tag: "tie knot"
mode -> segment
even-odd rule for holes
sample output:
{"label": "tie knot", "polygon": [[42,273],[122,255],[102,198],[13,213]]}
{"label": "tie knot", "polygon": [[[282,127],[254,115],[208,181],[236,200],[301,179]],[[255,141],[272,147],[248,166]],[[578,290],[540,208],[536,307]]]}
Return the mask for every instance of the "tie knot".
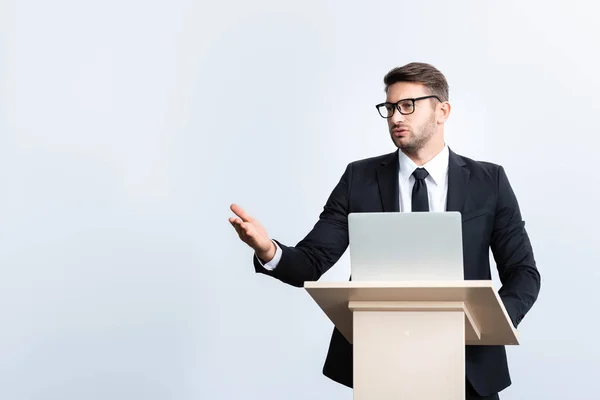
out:
{"label": "tie knot", "polygon": [[418,168],[413,172],[413,176],[418,180],[422,180],[426,178],[429,174],[426,169],[422,168]]}

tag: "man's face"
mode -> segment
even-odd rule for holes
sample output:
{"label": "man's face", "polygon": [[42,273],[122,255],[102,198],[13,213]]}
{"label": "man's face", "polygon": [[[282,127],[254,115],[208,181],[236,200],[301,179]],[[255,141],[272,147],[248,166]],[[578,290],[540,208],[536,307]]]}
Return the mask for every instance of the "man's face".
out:
{"label": "man's face", "polygon": [[[431,98],[414,102],[414,113],[407,115],[403,115],[395,108],[392,118],[387,119],[391,137],[396,146],[408,154],[415,153],[424,147],[434,134],[436,126],[436,107],[439,102],[436,98]],[[386,102],[395,103],[403,99],[417,98],[430,95],[428,89],[423,84],[408,82],[398,82],[388,87]]]}

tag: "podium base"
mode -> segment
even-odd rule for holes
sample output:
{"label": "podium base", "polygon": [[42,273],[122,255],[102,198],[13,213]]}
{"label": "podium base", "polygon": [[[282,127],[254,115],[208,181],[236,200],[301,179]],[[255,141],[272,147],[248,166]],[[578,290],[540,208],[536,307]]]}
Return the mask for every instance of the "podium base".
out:
{"label": "podium base", "polygon": [[465,400],[465,311],[461,302],[431,303],[425,302],[419,303],[349,301],[349,307],[353,313],[353,374],[354,400]]}

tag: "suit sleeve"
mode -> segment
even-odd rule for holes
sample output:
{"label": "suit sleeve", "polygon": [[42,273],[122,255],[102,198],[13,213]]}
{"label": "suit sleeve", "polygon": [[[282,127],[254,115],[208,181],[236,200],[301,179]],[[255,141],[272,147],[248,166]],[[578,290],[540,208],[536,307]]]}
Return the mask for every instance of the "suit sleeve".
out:
{"label": "suit sleeve", "polygon": [[491,245],[492,252],[496,262],[502,286],[498,292],[511,319],[516,328],[525,315],[531,308],[536,300],[541,286],[541,278],[535,262],[532,246],[525,228],[525,223],[522,219],[517,199],[502,166],[498,168],[498,199]]}
{"label": "suit sleeve", "polygon": [[349,164],[344,173],[328,198],[318,220],[309,233],[295,246],[287,246],[275,240],[282,250],[282,256],[274,270],[266,270],[254,256],[253,261],[256,272],[271,276],[293,286],[302,287],[305,281],[316,281],[339,260],[347,248],[348,244],[348,224],[347,219],[349,211],[349,199],[352,177],[352,164]]}

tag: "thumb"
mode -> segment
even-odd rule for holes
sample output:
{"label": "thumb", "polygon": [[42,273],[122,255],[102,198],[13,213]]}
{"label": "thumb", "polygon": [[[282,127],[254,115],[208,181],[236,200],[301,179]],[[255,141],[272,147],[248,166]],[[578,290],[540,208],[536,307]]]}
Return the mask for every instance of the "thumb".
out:
{"label": "thumb", "polygon": [[236,204],[232,204],[230,207],[231,211],[233,212],[245,222],[249,222],[252,218],[247,214],[243,208]]}

